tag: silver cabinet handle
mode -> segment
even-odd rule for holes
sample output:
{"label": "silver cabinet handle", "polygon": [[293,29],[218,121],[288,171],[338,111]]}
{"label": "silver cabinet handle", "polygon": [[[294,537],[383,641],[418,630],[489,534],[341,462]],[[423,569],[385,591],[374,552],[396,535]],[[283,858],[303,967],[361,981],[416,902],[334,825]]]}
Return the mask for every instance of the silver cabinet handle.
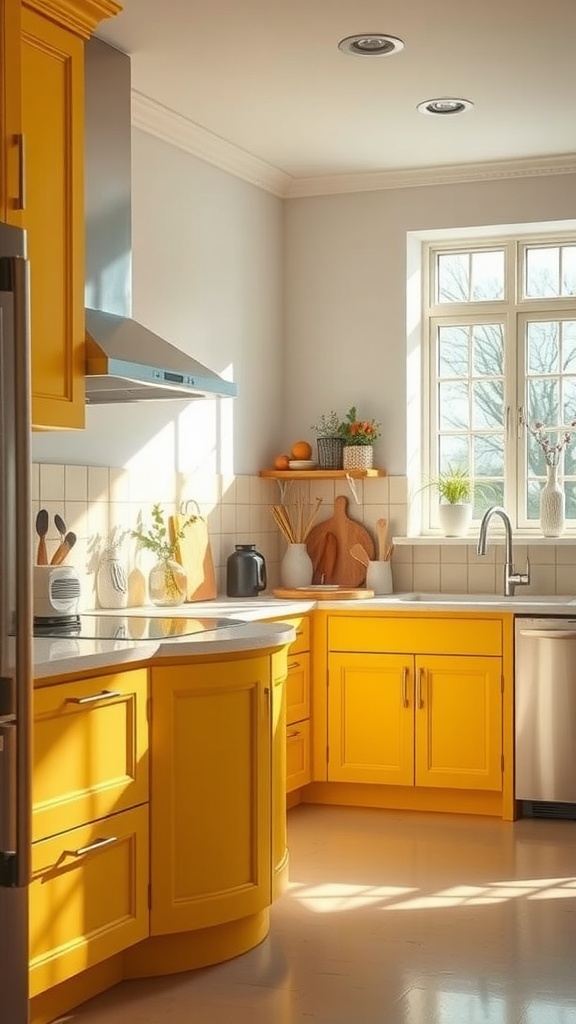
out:
{"label": "silver cabinet handle", "polygon": [[409,706],[408,695],[408,689],[407,685],[408,681],[408,674],[409,670],[407,666],[404,666],[402,672],[402,699],[403,707],[407,708]]}
{"label": "silver cabinet handle", "polygon": [[82,847],[74,851],[70,851],[70,854],[75,857],[81,857],[94,851],[115,843],[118,841],[118,837],[112,836],[113,837],[102,838],[94,840],[94,842],[84,847]]}
{"label": "silver cabinet handle", "polygon": [[26,207],[26,159],[25,136],[21,133],[15,134],[15,140],[18,150],[18,162],[19,166],[18,181],[18,194],[14,204],[16,210],[24,210]]}
{"label": "silver cabinet handle", "polygon": [[121,696],[120,691],[112,691],[104,690],[99,693],[83,697],[72,697],[66,698],[66,702],[78,705],[83,705],[119,697]]}

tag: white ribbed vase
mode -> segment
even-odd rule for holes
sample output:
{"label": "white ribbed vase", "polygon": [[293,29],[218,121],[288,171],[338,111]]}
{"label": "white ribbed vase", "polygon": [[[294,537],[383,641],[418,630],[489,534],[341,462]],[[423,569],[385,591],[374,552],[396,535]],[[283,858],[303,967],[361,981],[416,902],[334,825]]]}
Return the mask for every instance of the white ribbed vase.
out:
{"label": "white ribbed vase", "polygon": [[280,563],[280,577],[282,586],[289,589],[308,586],[312,583],[313,571],[313,565],[305,543],[289,543]]}
{"label": "white ribbed vase", "polygon": [[550,464],[547,468],[547,480],[540,493],[540,523],[542,534],[546,537],[558,537],[563,534],[565,526],[565,496],[563,487],[558,480],[558,466]]}

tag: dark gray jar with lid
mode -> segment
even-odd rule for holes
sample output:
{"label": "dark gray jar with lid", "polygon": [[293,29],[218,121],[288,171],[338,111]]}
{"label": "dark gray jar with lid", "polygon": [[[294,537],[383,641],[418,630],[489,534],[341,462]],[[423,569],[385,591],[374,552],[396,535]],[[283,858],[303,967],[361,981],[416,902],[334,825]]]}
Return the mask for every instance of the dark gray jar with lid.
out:
{"label": "dark gray jar with lid", "polygon": [[234,553],[229,556],[227,562],[227,581],[226,592],[228,597],[254,597],[266,588],[267,580],[265,559],[261,553],[257,551],[255,544],[236,544]]}

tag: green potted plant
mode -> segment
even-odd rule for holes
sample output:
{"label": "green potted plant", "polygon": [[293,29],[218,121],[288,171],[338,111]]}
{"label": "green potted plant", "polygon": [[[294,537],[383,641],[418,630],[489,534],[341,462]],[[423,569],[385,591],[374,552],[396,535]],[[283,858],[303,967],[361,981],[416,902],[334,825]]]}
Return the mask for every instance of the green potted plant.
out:
{"label": "green potted plant", "polygon": [[322,414],[311,428],[318,434],[317,442],[318,464],[321,469],[342,469],[344,440],[340,432],[341,424],[341,417],[332,409],[328,415]]}
{"label": "green potted plant", "polygon": [[344,440],[343,465],[345,469],[370,469],[373,464],[373,444],[380,436],[380,424],[373,419],[369,420],[363,420],[358,417],[356,407],[352,406],[349,410],[344,421],[340,425],[340,434]]}
{"label": "green potted plant", "polygon": [[448,466],[424,486],[436,490],[439,498],[438,515],[440,526],[445,536],[466,536],[472,519],[472,506],[473,482],[466,466]]}

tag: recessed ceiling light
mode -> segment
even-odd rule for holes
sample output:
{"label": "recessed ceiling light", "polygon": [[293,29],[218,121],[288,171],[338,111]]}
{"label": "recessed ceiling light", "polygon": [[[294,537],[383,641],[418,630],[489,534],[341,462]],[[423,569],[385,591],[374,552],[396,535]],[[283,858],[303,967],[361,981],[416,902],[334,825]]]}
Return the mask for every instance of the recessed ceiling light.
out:
{"label": "recessed ceiling light", "polygon": [[344,53],[361,56],[380,56],[391,55],[404,49],[404,42],[396,37],[379,33],[365,33],[347,37],[341,40],[338,45],[339,49]]}
{"label": "recessed ceiling light", "polygon": [[460,98],[443,97],[430,100],[418,104],[417,109],[420,113],[432,115],[442,116],[462,113],[472,108],[474,104],[468,100]]}

